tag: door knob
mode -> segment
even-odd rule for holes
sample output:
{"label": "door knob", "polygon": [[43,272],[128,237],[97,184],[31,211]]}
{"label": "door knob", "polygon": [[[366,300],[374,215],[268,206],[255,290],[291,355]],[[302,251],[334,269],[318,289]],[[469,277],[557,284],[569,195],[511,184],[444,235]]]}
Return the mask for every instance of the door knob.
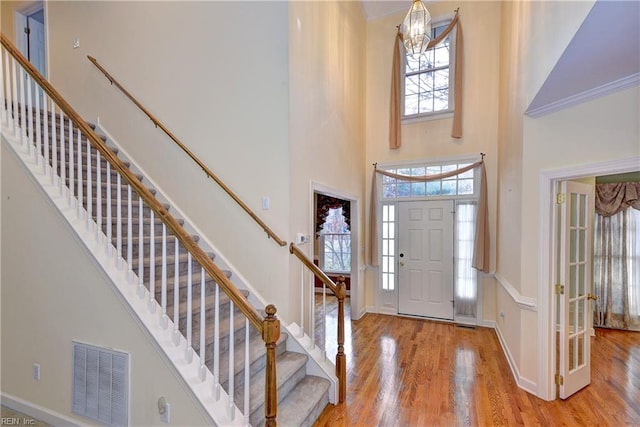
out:
{"label": "door knob", "polygon": [[404,266],[404,262],[400,262],[399,264],[402,268]]}
{"label": "door knob", "polygon": [[591,300],[595,300],[594,301],[598,299],[598,296],[594,295],[590,293],[587,295],[587,299]]}

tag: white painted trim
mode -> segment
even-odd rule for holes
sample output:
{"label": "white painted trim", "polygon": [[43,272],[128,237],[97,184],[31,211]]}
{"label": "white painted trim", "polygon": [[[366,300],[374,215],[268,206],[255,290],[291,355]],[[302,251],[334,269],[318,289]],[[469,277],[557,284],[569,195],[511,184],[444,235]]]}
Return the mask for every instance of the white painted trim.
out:
{"label": "white painted trim", "polygon": [[537,312],[537,302],[535,298],[526,297],[522,296],[516,288],[512,285],[503,277],[499,274],[497,272],[494,276],[496,280],[510,296],[517,305],[522,309]]}
{"label": "white painted trim", "polygon": [[[352,314],[352,320],[359,320],[362,309],[358,307],[365,302],[359,299],[360,273],[364,271],[367,265],[360,265],[360,255],[361,251],[359,234],[360,220],[360,198],[356,195],[343,191],[315,181],[310,181],[310,222],[309,227],[313,239],[315,235],[314,222],[315,215],[314,208],[314,193],[318,192],[327,195],[351,202],[351,222],[350,226],[351,234],[351,260],[356,262],[351,262],[350,281],[350,309]],[[353,317],[354,313],[358,317]]]}
{"label": "white painted trim", "polygon": [[636,73],[611,82],[610,82],[589,90],[573,95],[567,97],[533,109],[529,109],[524,113],[533,118],[536,118],[556,112],[563,109],[569,108],[581,103],[619,91],[636,86],[640,85],[640,73]]}
{"label": "white painted trim", "polygon": [[[1,402],[3,406],[22,413],[38,420],[54,426],[61,425],[73,427],[78,426],[86,426],[79,421],[33,403],[4,392],[3,391],[0,395]],[[25,425],[23,422],[18,425]]]}
{"label": "white painted trim", "polygon": [[553,241],[554,220],[553,209],[553,190],[557,182],[570,179],[576,179],[593,176],[632,172],[640,169],[640,156],[616,160],[592,163],[557,169],[542,171],[539,178],[539,216],[540,220],[538,240],[539,244],[538,287],[539,300],[538,305],[538,373],[539,397],[546,400],[555,400],[555,387],[554,383],[556,346],[555,341],[555,300],[553,290],[553,265],[552,252],[554,248]]}
{"label": "white painted trim", "polygon": [[505,340],[499,327],[496,323],[495,331],[506,358],[518,387],[532,394],[537,395],[537,388],[538,388],[536,383],[522,376],[521,375],[513,357],[513,356],[508,349]]}
{"label": "white painted trim", "polygon": [[497,327],[496,321],[492,320],[483,320],[478,323],[478,326],[483,327],[494,329],[498,328]]}

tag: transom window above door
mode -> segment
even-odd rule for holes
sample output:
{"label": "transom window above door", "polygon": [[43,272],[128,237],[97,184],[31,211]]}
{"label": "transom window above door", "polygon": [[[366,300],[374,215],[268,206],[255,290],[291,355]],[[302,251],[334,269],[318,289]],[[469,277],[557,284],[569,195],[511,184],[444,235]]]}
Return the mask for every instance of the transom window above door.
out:
{"label": "transom window above door", "polygon": [[[385,176],[382,176],[382,199],[393,199],[416,198],[444,196],[450,197],[455,196],[461,196],[465,198],[473,198],[476,196],[475,169],[470,170],[455,176],[439,180],[424,182],[411,182]],[[421,165],[410,166],[398,168],[385,168],[387,171],[401,175],[414,176],[436,175],[455,170],[469,165],[473,162],[461,162],[461,163]]]}

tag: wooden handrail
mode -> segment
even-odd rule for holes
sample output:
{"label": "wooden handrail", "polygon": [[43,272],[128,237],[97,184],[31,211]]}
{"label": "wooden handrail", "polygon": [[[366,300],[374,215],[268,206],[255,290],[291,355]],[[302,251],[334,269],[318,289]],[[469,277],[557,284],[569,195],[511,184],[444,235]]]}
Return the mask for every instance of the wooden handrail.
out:
{"label": "wooden handrail", "polygon": [[248,302],[245,297],[232,283],[218,266],[214,264],[205,251],[198,245],[178,222],[153,195],[150,190],[143,186],[137,178],[123,162],[110,150],[106,146],[96,133],[53,87],[20,52],[3,33],[0,33],[0,41],[2,45],[20,64],[27,72],[81,131],[91,143],[148,205],[175,235],[193,257],[217,283],[257,330],[262,333],[264,319]]}
{"label": "wooden handrail", "polygon": [[252,211],[238,196],[193,153],[170,131],[156,118],[107,71],[98,62],[94,57],[87,55],[88,59],[102,72],[112,85],[114,85],[140,109],[153,123],[158,128],[159,128],[176,144],[201,168],[208,178],[213,180],[266,232],[268,236],[274,240],[278,245],[282,247],[286,246],[287,242],[283,240]]}
{"label": "wooden handrail", "polygon": [[290,253],[294,255],[317,277],[332,291],[334,295],[337,295],[338,289],[336,284],[316,265],[292,242],[289,247]]}

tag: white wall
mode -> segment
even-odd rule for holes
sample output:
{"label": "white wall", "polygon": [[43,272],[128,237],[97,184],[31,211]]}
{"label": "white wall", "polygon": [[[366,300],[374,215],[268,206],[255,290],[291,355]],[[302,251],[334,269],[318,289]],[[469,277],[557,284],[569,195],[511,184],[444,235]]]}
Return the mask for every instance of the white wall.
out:
{"label": "white wall", "polygon": [[[320,186],[359,200],[360,212],[352,212],[359,248],[364,249],[364,198],[365,178],[363,174],[365,154],[364,122],[366,106],[365,99],[365,83],[367,72],[365,65],[365,22],[359,2],[331,1],[310,1],[306,2],[291,2],[289,8],[290,48],[290,135],[291,145],[290,156],[291,192],[290,236],[302,231],[314,238],[312,185]],[[300,262],[292,259],[290,305],[299,305]],[[363,308],[365,286],[361,283],[357,290],[361,304],[357,311]],[[357,271],[365,263],[362,251],[353,262],[357,263]],[[306,245],[301,248],[311,257],[313,245]]]}
{"label": "white wall", "polygon": [[[158,397],[164,396],[171,405],[171,416],[173,425],[196,426],[208,425],[210,421],[187,387],[168,366],[167,362],[152,345],[152,340],[135,321],[101,269],[93,261],[60,214],[53,209],[46,197],[27,174],[12,152],[2,143],[2,212],[1,331],[2,339],[1,354],[2,392],[76,421],[80,424],[88,424],[88,420],[71,414],[72,378],[72,339],[130,353],[130,425],[158,425],[160,421],[157,406]],[[41,380],[32,379],[32,366],[35,362],[41,365]]]}
{"label": "white wall", "polygon": [[[279,247],[212,181],[128,100],[86,59],[87,54],[93,56],[181,140],[283,239],[289,240],[289,184],[288,7],[285,2],[98,2],[49,2],[47,11],[50,40],[50,77],[53,84],[88,121],[99,117],[104,126],[169,197],[267,301],[276,302],[282,319],[289,319],[289,303],[280,297],[288,291],[288,250]],[[261,210],[262,196],[270,197],[270,210]],[[81,46],[73,50],[72,43],[78,37]]]}
{"label": "white wall", "polygon": [[[497,324],[516,369],[518,382],[538,394],[547,392],[538,388],[546,373],[540,362],[548,352],[545,341],[532,338],[538,334],[539,313],[547,313],[549,301],[545,301],[546,295],[538,295],[540,283],[549,279],[537,276],[542,258],[549,253],[551,243],[539,234],[541,205],[539,184],[541,173],[550,170],[632,157],[640,155],[638,89],[634,88],[591,101],[547,116],[534,119],[524,116],[524,112],[594,4],[590,2],[505,2],[503,6],[500,102],[499,183],[498,262],[496,275],[499,279],[497,311],[506,313],[504,319],[498,318]],[[533,311],[517,304],[524,300],[534,304]]]}

